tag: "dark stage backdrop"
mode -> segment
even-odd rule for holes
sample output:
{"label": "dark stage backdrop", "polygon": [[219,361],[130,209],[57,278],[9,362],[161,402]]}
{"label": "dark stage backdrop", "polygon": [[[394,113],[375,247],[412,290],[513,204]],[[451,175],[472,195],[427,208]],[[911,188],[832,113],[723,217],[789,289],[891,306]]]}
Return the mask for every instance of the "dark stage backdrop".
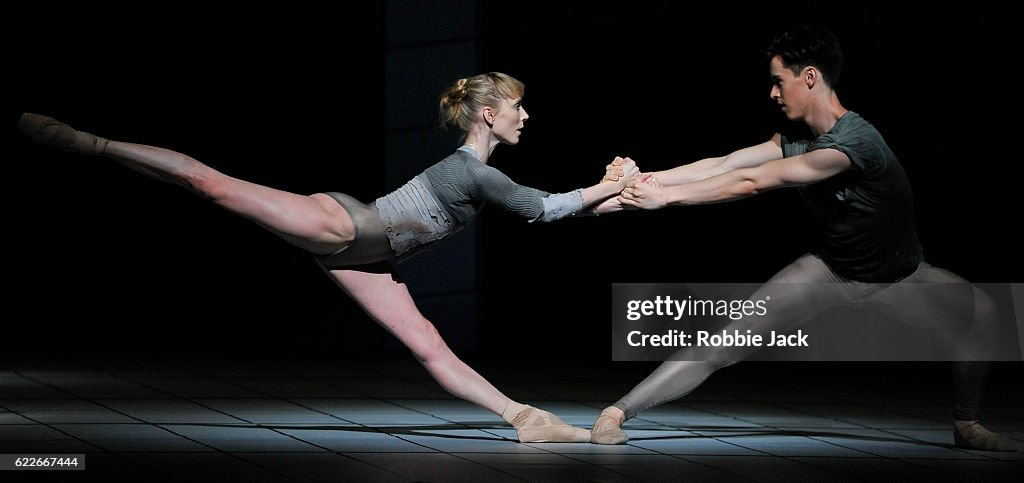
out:
{"label": "dark stage backdrop", "polygon": [[[1003,89],[988,87],[983,66],[1004,63],[993,13],[969,6],[959,12],[933,12],[926,18],[864,6],[802,2],[748,9],[734,6],[644,7],[643,3],[604,8],[584,7],[580,4],[554,6],[550,3],[509,12],[488,2],[484,17],[495,26],[483,29],[480,68],[513,71],[527,83],[526,107],[532,116],[519,147],[500,152],[493,162],[518,181],[550,190],[561,190],[591,182],[593,170],[616,155],[630,155],[645,170],[664,169],[765,141],[786,122],[769,97],[768,67],[762,53],[775,33],[799,25],[822,25],[835,32],[843,46],[847,61],[838,90],[844,104],[876,125],[906,168],[916,197],[919,232],[928,261],[977,282],[1021,281],[1020,242],[1013,234],[1023,207],[1010,180],[1021,172],[1018,162],[1007,159],[1008,141],[990,128],[1006,118]],[[742,202],[607,216],[524,228],[510,216],[483,216],[482,278],[485,312],[512,318],[558,336],[551,348],[573,339],[589,357],[607,346],[608,282],[760,282],[817,244],[818,230],[795,190],[779,190]],[[484,316],[480,323],[487,342],[499,346],[503,333]],[[516,233],[516,245],[497,244],[493,233]],[[528,273],[532,280],[525,284],[511,277],[513,273]],[[532,301],[539,298],[554,302],[541,311]]]}
{"label": "dark stage backdrop", "polygon": [[[678,8],[637,4],[598,9],[589,3],[464,2],[394,2],[338,17],[308,5],[271,9],[194,5],[32,4],[9,16],[7,133],[12,136],[4,168],[9,271],[3,349],[10,351],[209,349],[335,357],[367,350],[397,350],[392,340],[324,277],[309,257],[257,227],[173,186],[147,179],[107,160],[60,154],[13,136],[18,112],[37,111],[111,138],[173,148],[243,179],[296,192],[343,191],[368,201],[399,185],[383,158],[403,106],[386,105],[388,59],[393,59],[387,20],[439,30],[453,14],[448,8],[465,8],[454,41],[471,44],[477,71],[502,70],[527,83],[525,107],[531,116],[519,147],[499,147],[491,163],[521,183],[557,193],[595,183],[613,155],[631,155],[644,170],[662,169],[767,140],[783,121],[770,102],[765,46],[776,31],[803,24],[825,24],[840,37],[849,60],[838,92],[846,105],[876,124],[905,165],[917,197],[919,226],[928,261],[980,282],[1020,282],[1019,243],[1010,234],[1020,217],[1020,204],[1010,187],[1018,162],[1001,156],[988,126],[996,106],[986,76],[989,22],[969,6],[918,18],[808,1],[754,8],[702,6]],[[414,292],[431,292],[433,278],[452,280],[438,271],[470,270],[460,297],[471,307],[470,327],[454,325],[443,331],[473,330],[463,352],[480,356],[607,361],[611,282],[759,282],[814,245],[816,229],[794,192],[780,191],[738,203],[532,224],[489,207],[461,242],[473,249],[472,267],[450,262],[438,251],[408,274]],[[415,58],[425,78],[449,70],[444,48],[434,58]],[[434,108],[441,85],[409,103],[410,112]],[[452,136],[437,135],[428,151]]]}

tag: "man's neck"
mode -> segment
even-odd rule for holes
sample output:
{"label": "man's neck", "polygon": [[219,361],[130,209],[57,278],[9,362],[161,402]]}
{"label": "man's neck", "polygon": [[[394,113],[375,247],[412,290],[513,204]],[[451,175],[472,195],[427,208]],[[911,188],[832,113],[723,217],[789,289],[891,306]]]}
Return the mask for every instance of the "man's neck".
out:
{"label": "man's neck", "polygon": [[815,137],[819,136],[829,131],[836,123],[848,110],[840,103],[836,95],[833,91],[826,100],[824,100],[804,117],[804,121],[808,126]]}

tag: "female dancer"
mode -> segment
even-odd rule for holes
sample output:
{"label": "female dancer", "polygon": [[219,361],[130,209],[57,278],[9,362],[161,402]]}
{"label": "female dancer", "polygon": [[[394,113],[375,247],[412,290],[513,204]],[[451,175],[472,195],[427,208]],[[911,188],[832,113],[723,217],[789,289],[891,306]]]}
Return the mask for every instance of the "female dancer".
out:
{"label": "female dancer", "polygon": [[[109,140],[74,129],[49,117],[26,113],[19,119],[19,129],[32,140],[74,153],[105,156],[153,178],[178,184],[226,209],[256,223],[289,242],[313,254],[325,272],[375,320],[411,350],[421,364],[448,392],[496,413],[516,428],[519,442],[589,442],[589,431],[568,425],[554,414],[511,400],[453,354],[432,324],[417,309],[405,285],[397,280],[387,259],[405,259],[430,247],[468,225],[487,201],[531,220],[551,221],[579,213],[618,193],[639,175],[634,164],[627,164],[622,178],[557,195],[518,185],[486,162],[498,144],[517,145],[527,114],[522,107],[523,83],[508,75],[494,72],[463,79],[443,92],[440,101],[441,119],[463,131],[464,145],[393,192],[368,205],[342,193],[293,194],[227,176],[186,155],[158,147]],[[619,166],[605,168],[619,173]]]}

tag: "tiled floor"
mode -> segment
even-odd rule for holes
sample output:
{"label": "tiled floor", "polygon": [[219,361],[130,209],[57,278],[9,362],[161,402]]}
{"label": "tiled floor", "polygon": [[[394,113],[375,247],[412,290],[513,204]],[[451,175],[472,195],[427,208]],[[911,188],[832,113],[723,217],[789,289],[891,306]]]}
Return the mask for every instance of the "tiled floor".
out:
{"label": "tiled floor", "polygon": [[[86,453],[86,471],[40,474],[62,480],[277,481],[825,481],[865,481],[919,479],[930,481],[1019,481],[1024,475],[1024,453],[986,453],[952,448],[947,391],[943,377],[915,377],[916,366],[891,373],[874,366],[874,377],[847,364],[829,372],[808,364],[750,363],[722,371],[685,399],[647,411],[628,423],[629,444],[614,447],[585,444],[517,444],[512,430],[492,413],[448,396],[410,359],[400,357],[370,361],[315,361],[169,356],[109,358],[69,357],[0,359],[0,453]],[[652,366],[641,364],[559,364],[554,376],[542,366],[495,362],[472,364],[512,397],[551,410],[570,423],[590,427],[599,410],[641,379]],[[992,383],[984,416],[985,423],[1024,444],[1024,386],[1020,382],[1021,367],[1014,365]],[[0,482],[22,474],[1,472]]]}

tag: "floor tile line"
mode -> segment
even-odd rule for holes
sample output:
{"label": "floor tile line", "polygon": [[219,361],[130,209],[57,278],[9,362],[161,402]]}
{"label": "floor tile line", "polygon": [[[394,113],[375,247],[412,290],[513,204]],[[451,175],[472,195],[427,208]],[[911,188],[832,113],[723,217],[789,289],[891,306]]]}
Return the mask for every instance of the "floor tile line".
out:
{"label": "floor tile line", "polygon": [[[193,442],[200,445],[211,448],[217,452],[245,462],[270,473],[290,479],[295,479],[288,475],[251,461],[246,460],[228,451],[223,450],[214,446],[184,435],[156,423],[150,423],[112,408],[110,408],[95,401],[89,401],[95,404],[105,407],[110,410],[123,414],[128,417],[140,421],[145,422],[177,436]],[[103,371],[107,374],[113,377],[142,386],[160,393],[172,395],[176,399],[200,406],[212,411],[217,412],[244,422],[249,422],[240,418],[206,406],[188,398],[174,394],[170,392],[120,375],[114,374],[108,371]]]}

